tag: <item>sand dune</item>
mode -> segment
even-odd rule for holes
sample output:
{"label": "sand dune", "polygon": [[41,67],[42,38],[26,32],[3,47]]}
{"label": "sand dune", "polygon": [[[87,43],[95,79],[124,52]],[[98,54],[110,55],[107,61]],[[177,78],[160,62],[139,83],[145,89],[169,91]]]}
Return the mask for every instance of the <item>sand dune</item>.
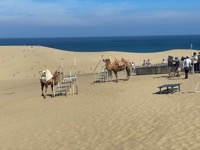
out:
{"label": "sand dune", "polygon": [[130,61],[134,61],[136,65],[142,65],[144,59],[145,60],[150,59],[152,64],[161,63],[163,59],[167,59],[169,55],[176,56],[180,58],[182,56],[191,55],[191,50],[172,50],[163,52],[153,53],[136,53],[114,52],[79,52],[81,53],[74,52],[57,50],[50,48],[39,46],[0,46],[1,57],[0,67],[3,68],[4,72],[1,76],[0,80],[11,79],[38,78],[38,72],[46,68],[51,69],[49,70],[53,71],[57,70],[61,63],[61,59],[63,59],[64,69],[66,75],[69,71],[71,66],[74,65],[74,60],[76,60],[77,67],[76,71],[80,74],[89,73],[93,73],[94,69],[101,58],[109,58],[113,59],[115,58],[119,59],[124,58]]}
{"label": "sand dune", "polygon": [[[93,74],[85,74],[92,73],[101,56],[115,58],[119,58],[123,57],[136,63],[136,65],[142,64],[143,59],[151,59],[151,63],[159,63],[169,55],[181,57],[187,55],[191,55],[191,50],[174,50],[157,53],[147,53],[143,54],[137,53],[108,52],[82,53],[60,51],[44,47],[16,46],[0,47],[0,68],[2,69],[0,81],[0,149],[9,150],[22,150],[26,149],[31,150],[52,150],[136,150],[196,150],[200,149],[200,121],[199,117],[200,109],[199,93],[194,93],[196,85],[200,80],[200,74],[190,74],[188,80],[183,79],[184,75],[177,78],[168,78],[168,74],[137,76],[133,74],[128,82],[121,80],[117,83],[112,82],[102,83],[94,83]],[[61,58],[64,58],[64,73],[69,72],[69,68],[74,64],[74,57],[77,61],[77,66],[79,89],[79,95],[59,96],[54,98],[48,97],[44,100],[41,96],[38,71],[48,68],[55,70],[59,67]],[[173,94],[167,94],[159,95],[157,86],[167,83],[181,83],[181,92],[177,92]],[[121,72],[118,78],[122,79],[126,76],[125,72]],[[51,93],[50,88],[47,93]]]}

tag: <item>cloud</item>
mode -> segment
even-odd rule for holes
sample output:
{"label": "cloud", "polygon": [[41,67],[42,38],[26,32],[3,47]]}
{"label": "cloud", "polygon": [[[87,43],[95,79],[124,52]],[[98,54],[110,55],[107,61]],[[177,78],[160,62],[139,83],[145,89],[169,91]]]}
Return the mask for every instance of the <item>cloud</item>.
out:
{"label": "cloud", "polygon": [[15,22],[17,21],[22,23],[26,22],[37,22],[41,24],[47,24],[76,25],[86,25],[87,21],[92,22],[99,18],[102,19],[107,16],[110,20],[110,17],[116,17],[116,16],[124,13],[130,9],[131,5],[126,4],[112,1],[104,2],[103,3],[94,1],[87,0],[83,1],[77,0],[42,0],[44,1],[36,0],[2,0],[0,3],[1,10],[0,11],[0,21],[7,22]]}
{"label": "cloud", "polygon": [[[68,26],[104,26],[124,26],[127,24],[131,25],[136,24],[148,23],[169,22],[174,22],[179,21],[186,22],[191,20],[195,22],[195,18],[199,18],[199,12],[185,10],[167,9],[163,10],[156,6],[157,9],[151,9],[156,7],[153,4],[147,7],[144,0],[142,2],[138,0],[133,1],[131,0],[100,0],[96,1],[92,0],[0,0],[0,19],[1,23],[0,26],[9,24],[13,25],[34,26],[55,26],[59,27]],[[141,7],[145,5],[145,9]]]}
{"label": "cloud", "polygon": [[0,20],[5,22],[6,21],[13,22],[15,21],[23,23],[24,22],[37,22],[42,24],[61,23],[65,20],[69,19],[71,21],[76,22],[76,20],[71,17],[71,11],[62,6],[62,3],[50,3],[52,2],[44,3],[45,2],[41,3],[36,1],[28,0],[19,0],[21,1],[15,0],[5,0],[2,2],[0,2],[0,8],[1,6],[0,15]]}
{"label": "cloud", "polygon": [[154,21],[171,22],[171,23],[176,22],[182,22],[193,21],[195,22],[198,17],[200,20],[200,16],[195,12],[185,11],[176,10],[178,11],[164,10],[166,11],[161,10],[156,11],[158,10],[155,11],[140,13],[136,15],[138,17],[133,17],[137,20],[150,21],[151,23],[151,20]]}

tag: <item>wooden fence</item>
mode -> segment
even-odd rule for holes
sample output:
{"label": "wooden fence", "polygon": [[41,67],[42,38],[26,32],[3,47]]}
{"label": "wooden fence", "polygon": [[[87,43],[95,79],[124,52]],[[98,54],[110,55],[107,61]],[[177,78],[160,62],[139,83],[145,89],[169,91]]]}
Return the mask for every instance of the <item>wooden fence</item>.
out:
{"label": "wooden fence", "polygon": [[166,65],[157,65],[153,66],[145,66],[137,67],[135,71],[136,73],[136,75],[143,75],[158,74],[168,74],[170,72],[174,72],[175,70],[175,66],[171,67],[169,67]]}

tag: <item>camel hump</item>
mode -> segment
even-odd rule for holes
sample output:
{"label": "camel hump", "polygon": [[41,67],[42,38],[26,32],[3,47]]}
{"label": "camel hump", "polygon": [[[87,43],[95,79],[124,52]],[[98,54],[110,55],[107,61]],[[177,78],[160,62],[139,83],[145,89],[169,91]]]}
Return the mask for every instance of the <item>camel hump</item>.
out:
{"label": "camel hump", "polygon": [[116,57],[114,61],[116,63],[118,63],[119,61]]}
{"label": "camel hump", "polygon": [[116,58],[115,57],[113,64],[118,65],[119,64],[119,60]]}
{"label": "camel hump", "polygon": [[125,65],[127,62],[124,58],[123,59],[122,57],[120,62],[116,57],[113,64],[120,66]]}
{"label": "camel hump", "polygon": [[127,61],[123,58],[121,58],[121,62],[126,63]]}

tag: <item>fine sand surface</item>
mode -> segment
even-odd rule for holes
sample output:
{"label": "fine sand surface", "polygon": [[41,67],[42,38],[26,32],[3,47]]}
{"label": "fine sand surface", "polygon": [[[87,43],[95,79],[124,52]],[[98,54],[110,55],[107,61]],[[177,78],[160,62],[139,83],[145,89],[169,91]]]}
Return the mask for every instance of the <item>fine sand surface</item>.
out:
{"label": "fine sand surface", "polygon": [[[5,150],[108,150],[200,150],[200,93],[195,93],[196,84],[200,81],[200,74],[189,74],[189,79],[184,80],[184,73],[181,77],[171,78],[166,74],[137,76],[133,73],[129,81],[125,81],[121,80],[117,83],[112,82],[102,83],[93,83],[94,79],[92,72],[103,55],[103,58],[124,58],[134,62],[138,65],[141,65],[144,59],[151,59],[151,64],[160,63],[163,59],[167,59],[168,55],[181,57],[187,55],[191,56],[191,50],[174,50],[156,53],[144,53],[104,52],[85,53],[67,52],[39,46],[0,46],[0,66],[1,70],[0,81],[0,149]],[[79,95],[60,96],[53,98],[49,97],[42,99],[39,81],[40,77],[38,72],[46,68],[55,71],[60,65],[62,57],[63,61],[65,74],[69,73],[70,68],[76,60],[76,71],[78,75]],[[155,94],[160,90],[156,87],[169,83],[181,83],[181,91],[173,94]],[[124,79],[126,75],[125,71],[119,74],[119,79]],[[104,67],[102,62],[98,69]],[[51,94],[50,87],[47,92]]]}

